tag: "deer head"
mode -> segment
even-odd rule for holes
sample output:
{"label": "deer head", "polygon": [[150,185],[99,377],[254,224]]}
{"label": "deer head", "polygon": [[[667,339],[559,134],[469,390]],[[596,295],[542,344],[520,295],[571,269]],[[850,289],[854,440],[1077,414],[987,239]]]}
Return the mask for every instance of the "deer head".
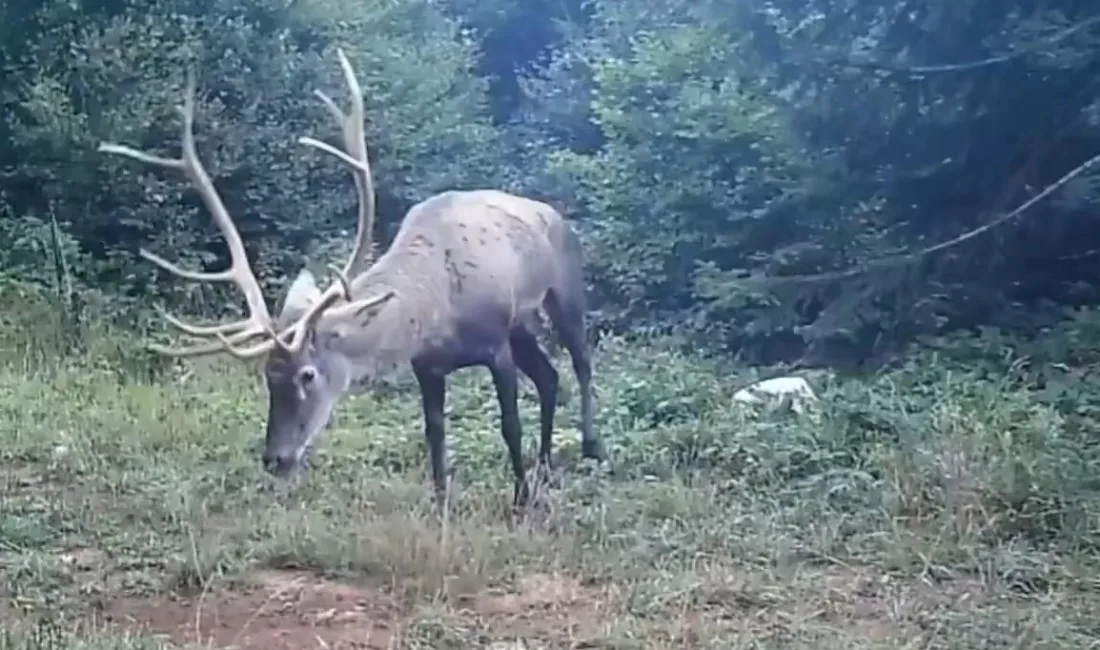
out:
{"label": "deer head", "polygon": [[357,234],[351,254],[342,268],[332,267],[336,279],[322,292],[311,273],[303,270],[289,288],[279,318],[271,318],[259,284],[249,264],[240,234],[197,154],[194,133],[195,78],[189,74],[184,103],[179,109],[182,119],[182,152],[180,158],[165,158],[117,144],[100,144],[99,151],[125,156],[158,167],[181,171],[196,190],[228,245],[231,261],[229,268],[218,272],[203,272],[184,269],[142,248],[141,256],[175,276],[198,282],[234,282],[244,295],[249,316],[237,321],[214,325],[192,325],[162,310],[164,321],[185,335],[205,341],[188,347],[150,346],[153,350],[169,356],[184,357],[226,352],[242,361],[266,356],[264,373],[269,395],[269,407],[263,464],[272,473],[284,474],[299,465],[309,444],[326,425],[337,400],[345,392],[352,378],[349,360],[337,351],[341,328],[318,325],[322,319],[335,325],[350,319],[362,322],[392,297],[392,292],[353,300],[350,279],[362,272],[371,261],[371,235],[375,211],[373,182],[366,149],[362,92],[348,58],[338,49],[338,55],[350,96],[351,110],[347,114],[322,91],[314,91],[342,129],[344,151],[309,137],[301,137],[298,142],[332,154],[352,168],[359,201]]}

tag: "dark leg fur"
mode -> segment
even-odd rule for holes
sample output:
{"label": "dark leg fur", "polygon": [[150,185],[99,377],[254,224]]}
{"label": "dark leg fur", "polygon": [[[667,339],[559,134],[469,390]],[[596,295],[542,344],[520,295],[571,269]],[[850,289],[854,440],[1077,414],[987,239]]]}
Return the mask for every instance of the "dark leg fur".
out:
{"label": "dark leg fur", "polygon": [[513,358],[517,367],[532,380],[538,393],[540,408],[540,432],[539,463],[546,469],[550,469],[551,462],[553,423],[557,404],[559,381],[558,373],[541,349],[534,334],[521,326],[514,329],[510,336],[510,341]]}
{"label": "dark leg fur", "polygon": [[586,339],[585,312],[583,297],[583,281],[578,275],[567,289],[567,294],[550,291],[544,305],[558,333],[559,339],[569,352],[581,395],[582,456],[600,461],[607,460],[606,452],[600,439],[595,432],[592,396],[592,368],[590,354]]}
{"label": "dark leg fur", "polygon": [[421,391],[425,434],[427,442],[433,482],[438,505],[442,508],[446,496],[447,484],[447,474],[445,448],[445,397],[446,391],[445,376],[414,364],[413,369]]}
{"label": "dark leg fur", "polygon": [[513,359],[511,345],[504,345],[493,360],[488,364],[496,390],[501,414],[501,433],[507,447],[515,478],[514,505],[525,506],[529,497],[529,489],[526,479],[522,456],[522,431],[518,406],[518,372],[516,364]]}

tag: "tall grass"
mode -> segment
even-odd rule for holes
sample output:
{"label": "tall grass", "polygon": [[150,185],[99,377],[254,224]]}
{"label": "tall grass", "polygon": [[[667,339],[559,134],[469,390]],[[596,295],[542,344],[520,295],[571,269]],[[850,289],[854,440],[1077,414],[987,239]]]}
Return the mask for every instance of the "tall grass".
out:
{"label": "tall grass", "polygon": [[[575,399],[563,404],[557,423],[560,473],[519,518],[509,512],[510,487],[491,384],[483,371],[456,374],[448,395],[449,439],[456,475],[455,508],[442,520],[432,506],[415,391],[369,391],[346,399],[316,453],[316,468],[304,479],[284,484],[264,475],[257,460],[266,398],[255,371],[232,363],[165,364],[141,353],[140,337],[104,318],[107,303],[89,299],[78,346],[62,346],[71,324],[50,301],[7,286],[0,334],[0,459],[9,470],[3,484],[0,560],[6,602],[0,648],[154,648],[142,625],[174,639],[262,647],[277,634],[332,645],[385,619],[385,647],[487,647],[521,638],[527,647],[910,648],[1018,647],[1019,637],[1046,648],[1086,648],[1099,599],[1100,452],[1085,412],[1020,375],[1016,364],[991,373],[918,352],[904,368],[854,381],[810,374],[821,401],[801,415],[779,407],[747,408],[731,399],[745,379],[666,346],[606,338],[597,354],[599,424],[619,471],[608,477],[578,462]],[[534,457],[538,407],[530,390],[522,399],[528,458]],[[261,614],[293,582],[298,605],[279,614]],[[353,589],[358,610],[328,596]]]}

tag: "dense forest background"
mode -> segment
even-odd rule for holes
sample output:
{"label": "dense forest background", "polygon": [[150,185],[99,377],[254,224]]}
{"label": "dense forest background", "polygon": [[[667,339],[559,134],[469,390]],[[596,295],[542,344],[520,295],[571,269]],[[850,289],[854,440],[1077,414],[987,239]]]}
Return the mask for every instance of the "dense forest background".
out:
{"label": "dense forest background", "polygon": [[[595,322],[600,331],[673,334],[685,342],[753,363],[787,362],[866,370],[890,362],[913,341],[929,343],[979,329],[1033,336],[1100,301],[1100,175],[1090,162],[1100,151],[1100,10],[1082,1],[986,0],[302,0],[0,0],[0,279],[7,296],[38,294],[56,302],[76,328],[90,311],[146,328],[143,316],[154,302],[213,313],[235,295],[167,279],[136,255],[140,245],[195,265],[224,265],[224,247],[194,194],[175,176],[95,151],[106,140],[172,153],[178,145],[177,105],[189,68],[198,74],[198,147],[242,231],[257,271],[274,297],[303,264],[323,268],[350,240],[355,196],[345,169],[297,144],[297,136],[334,137],[312,89],[342,90],[334,48],[346,50],[363,80],[380,208],[379,237],[390,237],[410,204],[448,188],[498,187],[546,200],[578,220],[587,243]],[[1076,169],[1074,176],[1043,200],[1016,210]]]}

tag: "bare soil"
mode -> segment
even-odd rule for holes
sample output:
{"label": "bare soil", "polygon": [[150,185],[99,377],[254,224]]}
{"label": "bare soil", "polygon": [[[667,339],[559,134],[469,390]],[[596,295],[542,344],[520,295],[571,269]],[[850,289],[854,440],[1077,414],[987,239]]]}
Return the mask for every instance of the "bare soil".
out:
{"label": "bare soil", "polygon": [[[236,650],[373,649],[406,648],[414,611],[389,589],[330,580],[302,571],[271,571],[257,573],[247,580],[210,589],[193,596],[168,595],[118,599],[108,606],[107,621],[112,627],[161,635],[175,643]],[[761,577],[714,573],[712,566],[701,579],[720,578],[701,592],[707,594],[692,611],[682,611],[675,626],[666,619],[654,633],[668,642],[691,643],[703,629],[718,626],[762,641],[800,631],[830,629],[842,638],[857,634],[865,645],[895,647],[904,638],[922,638],[924,623],[946,610],[958,612],[987,603],[991,597],[978,582],[900,583],[881,573],[837,566],[802,576],[804,599],[768,598],[769,589]],[[623,596],[612,585],[588,586],[569,576],[538,574],[521,577],[514,589],[490,589],[448,604],[450,614],[487,632],[486,638],[525,640],[488,646],[493,648],[592,647],[623,612]]]}
{"label": "bare soil", "polygon": [[[210,647],[240,650],[302,650],[312,648],[377,650],[402,647],[409,613],[406,606],[386,590],[325,579],[301,571],[264,571],[235,586],[208,590],[191,598],[173,594],[151,598],[127,598],[114,601],[107,610],[107,622],[115,627],[162,636],[177,644],[198,644]],[[520,637],[544,634],[596,622],[600,608],[592,592],[573,580],[558,576],[535,576],[521,579],[518,591],[491,590],[466,600],[462,613],[477,618],[499,633]]]}

